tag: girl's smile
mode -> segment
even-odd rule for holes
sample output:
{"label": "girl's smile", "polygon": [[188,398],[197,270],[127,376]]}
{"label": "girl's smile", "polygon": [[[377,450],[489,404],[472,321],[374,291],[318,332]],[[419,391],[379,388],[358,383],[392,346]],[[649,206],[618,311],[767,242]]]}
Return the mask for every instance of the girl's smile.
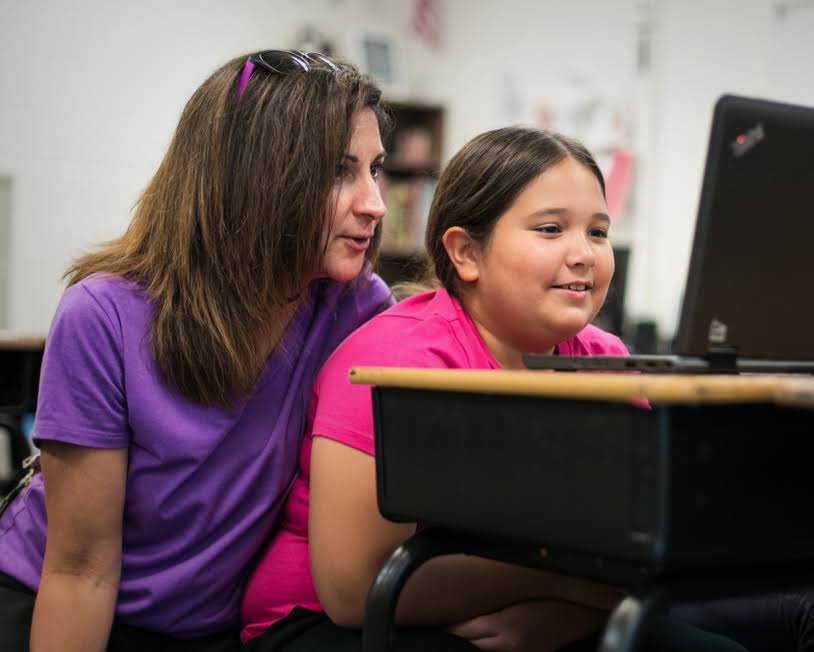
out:
{"label": "girl's smile", "polygon": [[522,367],[521,354],[533,352],[546,353],[559,343],[575,335],[593,320],[604,302],[614,269],[613,253],[608,238],[609,220],[602,190],[594,174],[575,159],[567,157],[530,182],[497,222],[489,238],[483,246],[472,240],[464,264],[457,266],[463,285],[461,299],[495,358],[505,367]]}

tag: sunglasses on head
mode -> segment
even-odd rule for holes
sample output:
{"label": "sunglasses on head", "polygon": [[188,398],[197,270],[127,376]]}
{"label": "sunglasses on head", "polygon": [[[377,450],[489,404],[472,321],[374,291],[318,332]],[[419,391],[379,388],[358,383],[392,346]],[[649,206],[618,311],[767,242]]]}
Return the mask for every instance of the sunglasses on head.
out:
{"label": "sunglasses on head", "polygon": [[252,72],[258,67],[274,74],[287,74],[293,72],[303,72],[307,73],[313,70],[326,70],[334,73],[340,69],[336,64],[323,54],[315,52],[305,52],[297,50],[267,50],[251,55],[247,60],[241,73],[236,93],[236,101],[239,101],[247,85]]}

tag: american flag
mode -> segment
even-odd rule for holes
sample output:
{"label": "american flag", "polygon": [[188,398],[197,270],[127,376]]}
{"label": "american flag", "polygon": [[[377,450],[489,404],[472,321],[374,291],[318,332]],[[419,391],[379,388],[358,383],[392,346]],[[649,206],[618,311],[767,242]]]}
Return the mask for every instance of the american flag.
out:
{"label": "american flag", "polygon": [[414,0],[413,27],[416,33],[423,41],[427,45],[434,48],[439,48],[441,40],[440,0]]}

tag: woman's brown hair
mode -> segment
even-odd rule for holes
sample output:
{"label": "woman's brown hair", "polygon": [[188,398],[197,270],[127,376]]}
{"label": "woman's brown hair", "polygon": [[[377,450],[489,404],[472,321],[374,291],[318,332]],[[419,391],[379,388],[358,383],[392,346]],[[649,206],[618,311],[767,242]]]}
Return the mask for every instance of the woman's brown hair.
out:
{"label": "woman's brown hair", "polygon": [[[454,296],[459,293],[459,279],[443,245],[442,238],[447,229],[456,226],[464,228],[475,241],[486,246],[498,220],[509,208],[527,185],[546,171],[569,156],[587,168],[596,176],[604,196],[605,189],[602,173],[589,151],[580,142],[558,134],[526,127],[509,127],[483,133],[466,144],[450,161],[442,173],[431,205],[425,239],[427,257],[426,269],[421,288],[442,286]],[[413,289],[403,285],[399,293],[402,297]]]}
{"label": "woman's brown hair", "polygon": [[[200,86],[187,103],[165,157],[136,204],[131,224],[123,235],[75,261],[66,273],[69,285],[97,273],[120,275],[139,282],[154,305],[149,341],[161,376],[185,396],[202,404],[226,406],[250,394],[271,350],[291,316],[293,305],[304,293],[306,280],[314,276],[324,250],[324,223],[332,218],[331,192],[350,139],[354,117],[366,106],[375,111],[382,129],[387,119],[379,107],[380,92],[373,81],[348,64],[337,62],[338,70],[316,61],[309,72],[277,74],[255,69],[238,102],[236,95],[238,79],[248,56],[239,56],[218,69]],[[367,256],[374,259],[377,246],[370,247]]]}

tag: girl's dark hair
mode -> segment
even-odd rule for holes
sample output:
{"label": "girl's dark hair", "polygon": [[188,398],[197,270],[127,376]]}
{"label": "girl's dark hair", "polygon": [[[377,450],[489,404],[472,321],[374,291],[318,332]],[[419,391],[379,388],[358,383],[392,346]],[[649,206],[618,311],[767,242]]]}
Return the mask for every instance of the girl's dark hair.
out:
{"label": "girl's dark hair", "polygon": [[[422,288],[442,286],[453,295],[458,295],[458,275],[443,246],[442,237],[449,228],[456,226],[464,228],[474,240],[485,246],[498,220],[510,207],[527,185],[546,171],[569,156],[587,168],[596,176],[604,196],[605,190],[603,176],[591,153],[578,141],[558,134],[532,128],[514,126],[486,132],[467,143],[450,161],[442,173],[431,205],[425,239],[428,261],[422,284]],[[402,286],[399,296],[410,293],[410,288]]]}
{"label": "girl's dark hair", "polygon": [[[325,244],[323,232],[326,221],[332,219],[331,191],[350,140],[353,119],[366,106],[376,112],[381,130],[389,123],[379,104],[381,92],[372,80],[344,62],[336,61],[338,72],[316,61],[311,71],[275,74],[256,68],[238,102],[236,96],[237,82],[248,56],[244,54],[219,68],[197,89],[185,107],[171,143],[155,175],[135,205],[133,220],[123,235],[75,261],[65,274],[70,285],[96,273],[120,275],[141,283],[155,307],[149,338],[161,377],[188,398],[207,405],[227,405],[250,394],[271,350],[291,316],[292,298],[304,295],[304,280],[318,271]],[[376,258],[377,242],[368,250],[368,258]]]}

